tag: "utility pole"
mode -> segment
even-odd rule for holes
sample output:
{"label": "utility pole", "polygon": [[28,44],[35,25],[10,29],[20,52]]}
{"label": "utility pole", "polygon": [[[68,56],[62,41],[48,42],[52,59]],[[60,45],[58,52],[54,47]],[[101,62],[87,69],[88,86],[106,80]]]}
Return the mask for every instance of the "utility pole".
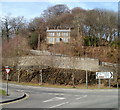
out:
{"label": "utility pole", "polygon": [[38,50],[40,50],[40,33],[38,36]]}

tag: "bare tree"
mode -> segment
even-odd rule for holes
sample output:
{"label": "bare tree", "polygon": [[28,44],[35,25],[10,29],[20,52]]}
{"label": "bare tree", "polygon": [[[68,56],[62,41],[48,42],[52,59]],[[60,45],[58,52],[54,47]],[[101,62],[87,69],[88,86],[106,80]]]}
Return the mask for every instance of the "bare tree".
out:
{"label": "bare tree", "polygon": [[83,34],[85,22],[86,16],[84,13],[80,13],[74,17],[73,23],[76,29],[77,29],[77,33],[79,34],[77,34],[80,45],[81,46],[83,46]]}
{"label": "bare tree", "polygon": [[24,17],[13,17],[9,22],[9,24],[12,28],[12,30],[14,34],[18,34],[20,29],[24,28],[24,23],[25,25],[24,21],[25,23]]}
{"label": "bare tree", "polygon": [[10,21],[10,18],[8,16],[4,16],[6,17],[2,18],[2,35],[3,37],[3,33],[9,42],[10,29],[11,31],[12,27],[9,25]]}
{"label": "bare tree", "polygon": [[44,10],[43,17],[47,20],[53,17],[54,16],[58,16],[62,14],[63,13],[69,13],[70,12],[69,8],[65,5],[60,5],[62,4],[58,5],[57,5],[50,7],[46,10]]}

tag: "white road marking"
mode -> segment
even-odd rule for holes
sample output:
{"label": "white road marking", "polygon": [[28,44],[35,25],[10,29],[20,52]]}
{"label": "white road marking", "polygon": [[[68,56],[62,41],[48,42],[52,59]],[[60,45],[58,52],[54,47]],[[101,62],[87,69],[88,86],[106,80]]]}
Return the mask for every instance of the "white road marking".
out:
{"label": "white road marking", "polygon": [[63,95],[65,94],[53,93],[47,93],[50,95]]}
{"label": "white road marking", "polygon": [[67,102],[63,103],[50,107],[48,108],[53,108],[61,106],[69,103],[70,102]]}
{"label": "white road marking", "polygon": [[79,95],[73,95],[76,96],[81,96]]}
{"label": "white road marking", "polygon": [[49,95],[53,95],[53,93],[48,93]]}
{"label": "white road marking", "polygon": [[78,98],[76,98],[76,100],[80,100],[79,99],[87,97],[87,95],[83,95],[85,96],[82,96]]}
{"label": "white road marking", "polygon": [[67,98],[61,97],[55,97],[53,98],[48,100],[42,101],[45,102],[56,101],[65,99]]}
{"label": "white road marking", "polygon": [[54,95],[65,95],[63,94],[55,93]]}
{"label": "white road marking", "polygon": [[61,94],[59,95],[63,95],[65,94]]}
{"label": "white road marking", "polygon": [[16,90],[16,92],[24,92],[24,90]]}

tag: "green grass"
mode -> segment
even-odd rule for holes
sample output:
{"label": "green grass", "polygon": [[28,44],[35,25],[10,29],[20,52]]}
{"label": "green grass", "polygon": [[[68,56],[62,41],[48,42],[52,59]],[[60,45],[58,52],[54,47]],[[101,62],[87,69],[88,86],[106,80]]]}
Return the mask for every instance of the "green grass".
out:
{"label": "green grass", "polygon": [[4,95],[6,95],[6,91],[5,90],[1,90],[0,88],[0,95],[6,96]]}

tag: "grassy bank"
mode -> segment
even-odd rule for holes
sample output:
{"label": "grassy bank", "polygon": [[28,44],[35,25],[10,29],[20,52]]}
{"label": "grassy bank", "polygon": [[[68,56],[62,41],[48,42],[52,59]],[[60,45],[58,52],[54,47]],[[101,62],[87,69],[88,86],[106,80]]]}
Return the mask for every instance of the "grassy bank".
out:
{"label": "grassy bank", "polygon": [[[74,89],[72,85],[61,85],[53,84],[55,85],[51,84],[43,83],[42,85],[38,83],[26,82],[21,82],[19,83],[15,81],[9,81],[9,83],[21,85],[34,86],[46,87],[57,88],[64,88],[68,89],[66,88],[70,89]],[[101,84],[101,88],[98,88],[98,87],[97,83],[96,85],[88,85],[88,88],[86,86],[86,84],[82,84],[75,86],[75,89],[114,89],[118,89],[116,88],[111,87],[109,88],[107,85],[107,87]],[[5,82],[7,81],[2,81]]]}
{"label": "grassy bank", "polygon": [[6,95],[6,91],[1,89],[0,90],[0,95]]}

